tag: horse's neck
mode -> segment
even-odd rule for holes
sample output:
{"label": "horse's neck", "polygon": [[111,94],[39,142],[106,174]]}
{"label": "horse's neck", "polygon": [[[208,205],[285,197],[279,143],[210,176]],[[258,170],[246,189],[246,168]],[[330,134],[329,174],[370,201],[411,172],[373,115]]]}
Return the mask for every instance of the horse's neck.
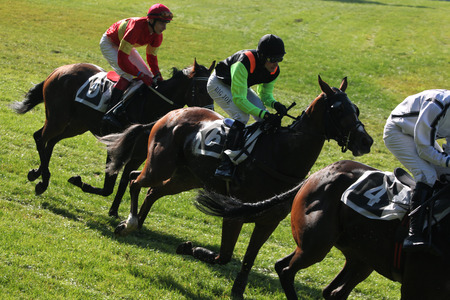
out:
{"label": "horse's neck", "polygon": [[296,121],[291,128],[298,133],[311,136],[312,140],[320,140],[324,141],[326,136],[325,127],[325,115],[326,105],[325,100],[322,94],[314,100],[305,111],[302,115],[300,120]]}

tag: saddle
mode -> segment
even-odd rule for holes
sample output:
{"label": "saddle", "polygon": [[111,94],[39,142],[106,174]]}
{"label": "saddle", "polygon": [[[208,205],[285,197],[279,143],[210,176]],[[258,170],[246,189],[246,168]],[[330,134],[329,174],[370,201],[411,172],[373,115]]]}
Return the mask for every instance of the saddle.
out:
{"label": "saddle", "polygon": [[263,131],[260,128],[260,124],[258,123],[251,124],[244,129],[244,144],[242,148],[237,150],[232,151],[224,149],[226,137],[233,122],[233,120],[227,118],[223,120],[218,120],[211,122],[206,122],[196,135],[194,142],[194,152],[198,155],[204,155],[216,158],[220,157],[222,153],[227,154],[236,166],[246,160],[254,148],[257,140]]}
{"label": "saddle", "polygon": [[[75,101],[83,104],[93,109],[102,113],[105,113],[110,107],[109,101],[111,96],[111,91],[114,83],[118,81],[120,77],[116,72],[112,71],[108,72],[100,72],[90,77],[78,90],[76,96]],[[133,96],[138,89],[143,85],[142,81],[133,80],[128,88],[123,95],[122,99],[126,100]]]}

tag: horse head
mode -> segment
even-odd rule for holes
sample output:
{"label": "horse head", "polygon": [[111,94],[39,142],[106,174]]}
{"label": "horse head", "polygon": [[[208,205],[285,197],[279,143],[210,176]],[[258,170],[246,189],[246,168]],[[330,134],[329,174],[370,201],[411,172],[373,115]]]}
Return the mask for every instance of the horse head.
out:
{"label": "horse head", "polygon": [[343,152],[350,148],[354,156],[360,156],[369,152],[374,140],[369,135],[365,130],[363,124],[359,119],[359,110],[357,106],[352,103],[345,92],[347,88],[347,77],[343,79],[339,89],[334,87],[330,87],[327,83],[323,81],[319,74],[318,79],[322,92],[304,113],[311,116],[316,111],[324,111],[317,120],[322,123],[316,127],[321,128],[326,139],[335,139],[341,147]]}
{"label": "horse head", "polygon": [[188,106],[196,106],[208,108],[214,111],[214,104],[213,100],[209,95],[207,91],[206,85],[210,75],[214,69],[216,61],[213,61],[210,67],[208,68],[197,63],[196,59],[194,59],[194,64],[190,67],[183,70],[184,75],[188,77],[191,81],[191,88],[185,93],[190,93],[190,95],[186,95],[184,99],[190,99],[187,103]]}

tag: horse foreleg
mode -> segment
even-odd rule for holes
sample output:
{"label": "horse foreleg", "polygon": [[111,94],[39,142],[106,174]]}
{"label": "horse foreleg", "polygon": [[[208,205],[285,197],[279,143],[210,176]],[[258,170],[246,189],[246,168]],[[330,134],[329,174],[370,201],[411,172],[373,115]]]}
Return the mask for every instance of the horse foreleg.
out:
{"label": "horse foreleg", "polygon": [[322,294],[325,299],[346,299],[354,288],[357,285],[364,280],[373,272],[373,268],[367,265],[363,262],[359,260],[351,259],[347,259],[343,269],[341,271],[328,286],[324,289]]}
{"label": "horse foreleg", "polygon": [[256,223],[245,255],[243,261],[241,269],[236,278],[233,285],[232,290],[232,295],[236,297],[242,298],[245,289],[248,281],[248,277],[257,255],[260,249],[270,236],[276,228],[281,220],[269,222],[268,220],[264,220],[266,222]]}

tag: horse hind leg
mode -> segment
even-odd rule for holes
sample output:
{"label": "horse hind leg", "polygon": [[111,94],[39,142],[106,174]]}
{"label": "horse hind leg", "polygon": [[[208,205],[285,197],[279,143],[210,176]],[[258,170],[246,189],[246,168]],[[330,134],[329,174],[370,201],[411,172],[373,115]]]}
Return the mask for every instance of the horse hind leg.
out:
{"label": "horse hind leg", "polygon": [[358,284],[364,280],[373,272],[373,268],[372,268],[363,262],[355,259],[347,258],[344,267],[341,271],[333,280],[323,291],[322,296],[323,294],[324,299],[347,299],[347,298],[351,292]]}
{"label": "horse hind leg", "polygon": [[[33,134],[33,138],[34,138],[39,157],[41,162],[44,160],[43,156],[45,148],[45,146],[42,142],[42,134],[44,127],[43,127],[37,131]],[[27,177],[29,181],[33,182],[34,181],[41,176],[42,172],[41,163],[38,168],[30,170]]]}
{"label": "horse hind leg", "polygon": [[[95,187],[89,184],[82,181],[81,176],[73,176],[69,178],[68,182],[80,188],[83,192],[87,193],[94,194],[106,197],[112,194],[114,190],[114,186],[118,175],[117,174],[113,174],[111,175],[107,173],[105,173],[104,183],[102,188]],[[111,158],[107,154],[106,164],[107,166]]]}
{"label": "horse hind leg", "polygon": [[297,295],[294,286],[294,282],[295,276],[298,270],[294,270],[289,267],[291,261],[297,260],[297,258],[293,258],[297,255],[302,255],[298,252],[302,251],[298,248],[294,252],[283,258],[277,261],[275,265],[275,269],[279,277],[280,283],[285,293],[287,299],[297,299]]}

